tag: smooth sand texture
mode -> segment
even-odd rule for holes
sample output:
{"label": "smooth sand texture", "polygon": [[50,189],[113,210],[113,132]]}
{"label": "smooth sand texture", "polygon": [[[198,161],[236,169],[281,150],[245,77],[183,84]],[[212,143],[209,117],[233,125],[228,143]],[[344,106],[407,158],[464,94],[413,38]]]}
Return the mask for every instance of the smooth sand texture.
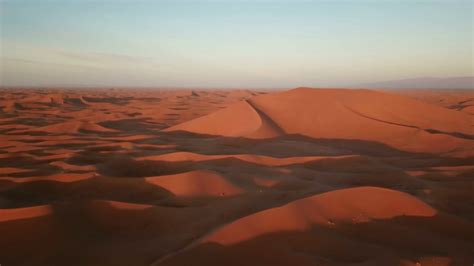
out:
{"label": "smooth sand texture", "polygon": [[465,91],[386,91],[300,88],[281,92],[238,90],[53,89],[49,90],[9,89],[0,91],[0,265],[228,265],[471,265],[474,260],[474,199],[472,195],[474,168],[472,94]]}

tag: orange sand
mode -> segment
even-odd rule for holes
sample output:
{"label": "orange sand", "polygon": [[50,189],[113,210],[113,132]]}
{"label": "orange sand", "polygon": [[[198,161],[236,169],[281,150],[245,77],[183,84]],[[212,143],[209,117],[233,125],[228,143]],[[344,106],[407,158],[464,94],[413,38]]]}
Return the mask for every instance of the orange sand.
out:
{"label": "orange sand", "polygon": [[474,171],[474,105],[472,92],[454,90],[386,91],[299,88],[283,92],[236,90],[50,89],[5,89],[0,92],[0,264],[5,265],[259,265],[471,265],[474,260],[474,202],[472,186]]}

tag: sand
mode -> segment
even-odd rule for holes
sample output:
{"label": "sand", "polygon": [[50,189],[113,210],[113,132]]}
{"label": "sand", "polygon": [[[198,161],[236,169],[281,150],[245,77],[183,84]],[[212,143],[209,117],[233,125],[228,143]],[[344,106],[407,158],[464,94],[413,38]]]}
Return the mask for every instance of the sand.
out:
{"label": "sand", "polygon": [[297,265],[471,265],[474,260],[474,200],[472,196],[474,169],[474,105],[472,92],[459,90],[409,90],[397,91],[299,88],[286,91],[228,90],[62,89],[15,89],[0,90],[0,265]]}
{"label": "sand", "polygon": [[[255,138],[269,138],[286,134],[297,134],[315,138],[357,139],[377,142],[386,144],[394,148],[414,152],[427,152],[446,153],[461,147],[466,146],[464,151],[455,150],[462,156],[472,155],[473,148],[471,140],[474,138],[473,119],[471,115],[383,92],[378,92],[367,90],[351,90],[337,89],[315,90],[304,88],[300,88],[290,91],[252,98],[245,103],[239,103],[224,110],[167,129],[168,131],[181,130],[204,134],[228,136],[233,137],[237,136]],[[243,119],[248,123],[239,123]]]}

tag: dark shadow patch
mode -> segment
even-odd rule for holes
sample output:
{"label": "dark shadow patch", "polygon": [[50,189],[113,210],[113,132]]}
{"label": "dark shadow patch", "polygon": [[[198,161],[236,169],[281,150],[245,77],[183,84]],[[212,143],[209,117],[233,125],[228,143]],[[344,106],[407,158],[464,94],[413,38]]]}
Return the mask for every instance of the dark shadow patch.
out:
{"label": "dark shadow patch", "polygon": [[88,97],[84,96],[83,98],[88,102],[95,103],[108,103],[118,105],[124,105],[128,104],[132,99],[133,101],[133,97]]}
{"label": "dark shadow patch", "polygon": [[105,176],[124,177],[144,177],[166,175],[176,174],[190,171],[194,169],[193,164],[189,162],[172,162],[150,161],[138,161],[130,159],[124,158],[108,159],[103,163],[98,165],[97,168],[99,173]]}
{"label": "dark shadow patch", "polygon": [[[2,207],[7,208],[16,208],[53,203],[93,199],[118,201],[147,204],[151,202],[155,202],[174,195],[164,189],[148,183],[144,180],[138,179],[127,179],[111,180],[107,178],[94,178],[67,183],[55,181],[44,180],[17,184],[2,192],[2,197],[8,201],[9,205]],[[0,181],[0,187],[4,186],[7,187],[13,185],[8,181]]]}
{"label": "dark shadow patch", "polygon": [[64,103],[72,105],[76,107],[80,107],[85,108],[83,107],[89,106],[83,102],[82,99],[78,98],[64,98]]}
{"label": "dark shadow patch", "polygon": [[154,124],[146,122],[147,118],[142,118],[138,119],[127,119],[108,121],[104,121],[97,124],[107,128],[118,130],[131,133],[146,133],[155,132],[164,128],[164,124]]}

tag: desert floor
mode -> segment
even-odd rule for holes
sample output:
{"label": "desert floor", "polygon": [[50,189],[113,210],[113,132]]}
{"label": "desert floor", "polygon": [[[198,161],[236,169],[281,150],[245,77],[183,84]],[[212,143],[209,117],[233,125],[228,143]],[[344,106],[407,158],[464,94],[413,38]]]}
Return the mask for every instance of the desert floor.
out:
{"label": "desert floor", "polygon": [[474,92],[450,90],[387,91],[300,88],[282,92],[236,90],[59,89],[2,89],[0,96],[0,265],[157,265],[473,265],[474,259]]}

